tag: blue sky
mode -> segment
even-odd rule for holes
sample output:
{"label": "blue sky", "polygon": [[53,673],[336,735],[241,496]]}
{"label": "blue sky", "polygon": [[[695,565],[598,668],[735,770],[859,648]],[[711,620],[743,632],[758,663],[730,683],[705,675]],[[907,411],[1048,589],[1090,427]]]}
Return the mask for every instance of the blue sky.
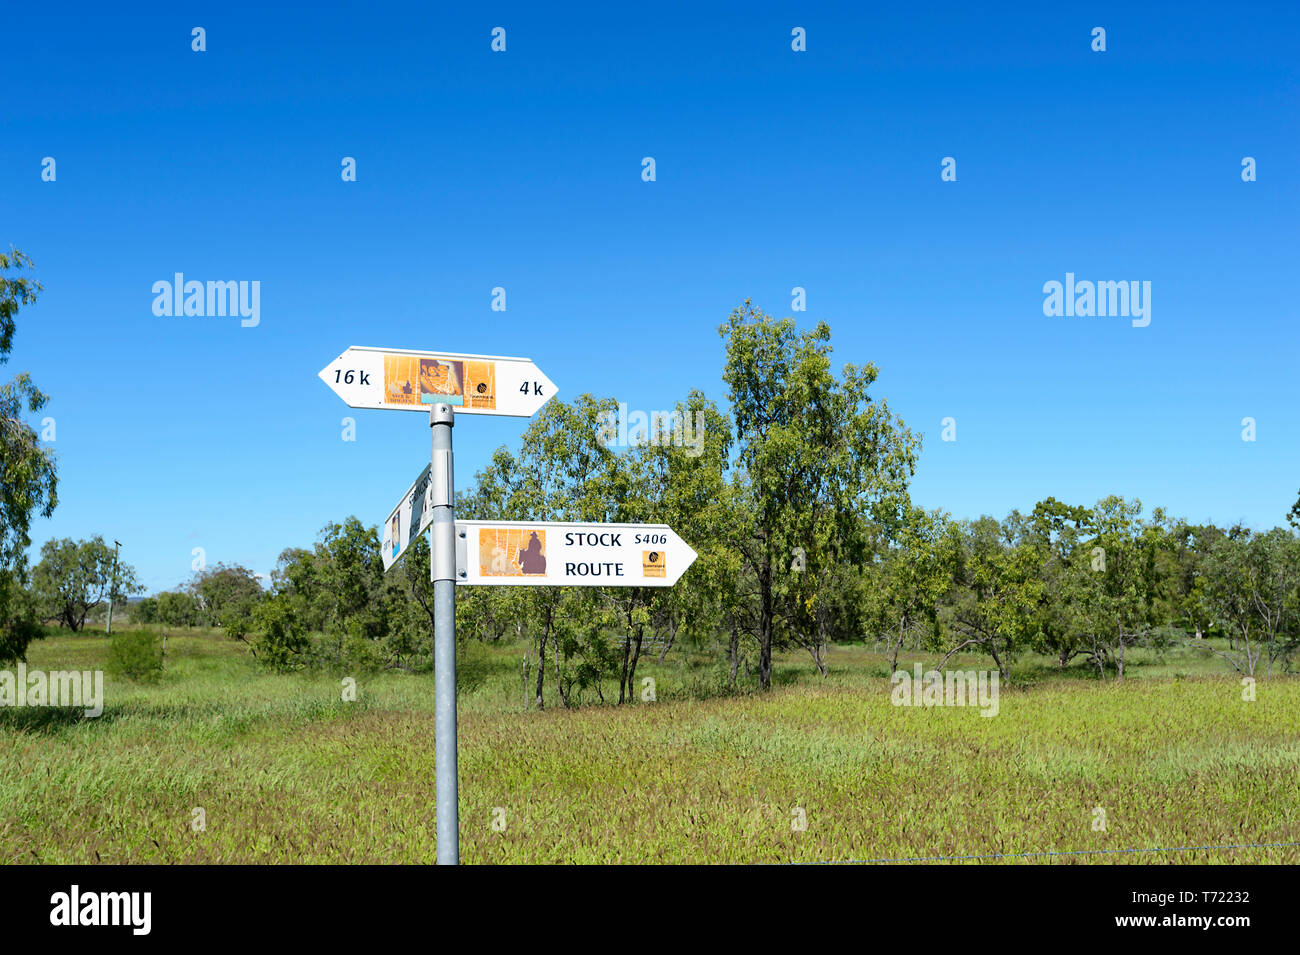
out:
{"label": "blue sky", "polygon": [[[284,546],[311,544],[322,524],[352,513],[377,524],[428,459],[429,429],[419,415],[349,410],[315,375],[349,344],[533,357],[569,399],[586,390],[647,410],[670,407],[693,386],[722,401],[720,322],[747,297],[773,315],[790,315],[792,287],[808,290],[803,323],[830,322],[837,360],[878,364],[877,392],[926,440],[912,491],[917,502],[965,517],[1027,509],[1046,495],[1084,504],[1115,492],[1196,520],[1281,524],[1300,487],[1296,322],[1300,7],[1183,4],[922,5],[658,4],[571,6],[566,12],[497,3],[467,12],[381,3],[320,6],[293,13],[228,2],[45,13],[31,4],[6,11],[0,71],[6,93],[0,149],[0,242],[31,254],[46,292],[21,314],[7,375],[26,369],[52,398],[61,504],[33,537],[115,537],[151,592],[189,578],[192,549],[267,573]],[[153,315],[151,286],[178,271],[193,279],[261,281],[261,321]],[[1151,281],[1151,321],[1043,316],[1043,284],[1070,272],[1080,279]],[[478,416],[457,425],[457,485],[466,486],[495,446],[516,441],[524,422]],[[340,181],[341,157],[356,157],[357,182]],[[1241,181],[1242,157],[1256,157],[1258,181]],[[957,182],[939,180],[944,156],[957,159]],[[1092,27],[1107,29],[1107,52],[1090,50]],[[507,52],[490,51],[494,26],[506,28]],[[794,26],[807,29],[807,52],[790,50]],[[207,52],[191,51],[192,27],[206,29]],[[956,418],[957,441],[941,442],[942,418]],[[506,288],[507,312],[489,309],[495,286]],[[643,156],[655,157],[657,181],[641,181]],[[57,181],[41,181],[43,157],[56,158]],[[340,439],[347,414],[357,418],[356,442]],[[1240,439],[1245,416],[1256,418],[1257,441]]]}

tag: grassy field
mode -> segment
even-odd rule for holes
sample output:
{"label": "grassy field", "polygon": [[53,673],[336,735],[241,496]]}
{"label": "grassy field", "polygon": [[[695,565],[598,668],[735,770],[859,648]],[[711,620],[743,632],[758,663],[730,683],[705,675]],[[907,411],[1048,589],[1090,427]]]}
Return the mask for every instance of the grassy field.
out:
{"label": "grassy field", "polygon": [[[460,702],[462,859],[466,862],[811,862],[1300,842],[1300,678],[1261,680],[1251,703],[1221,664],[1181,650],[1160,658],[1135,653],[1125,684],[1099,683],[1082,668],[1059,675],[1046,659],[1022,660],[992,719],[974,709],[893,707],[882,661],[862,647],[834,647],[829,677],[818,678],[806,656],[781,657],[772,693],[713,696],[726,674],[717,664],[678,652],[637,672],[655,679],[658,702],[525,712],[520,647],[470,646],[462,653]],[[432,862],[434,858],[433,677],[395,672],[357,676],[358,700],[344,703],[338,677],[262,673],[242,646],[211,632],[172,633],[164,680],[152,687],[107,678],[104,715],[89,720],[47,709],[0,709],[0,858],[12,862]],[[1077,855],[1034,859],[1065,862],[1300,862],[1300,849],[1294,847]],[[108,649],[103,634],[53,636],[32,645],[27,666],[46,670],[102,667]],[[1105,810],[1105,831],[1094,830],[1097,807]],[[206,816],[202,832],[192,827],[196,807]],[[975,657],[954,666],[986,667]]]}

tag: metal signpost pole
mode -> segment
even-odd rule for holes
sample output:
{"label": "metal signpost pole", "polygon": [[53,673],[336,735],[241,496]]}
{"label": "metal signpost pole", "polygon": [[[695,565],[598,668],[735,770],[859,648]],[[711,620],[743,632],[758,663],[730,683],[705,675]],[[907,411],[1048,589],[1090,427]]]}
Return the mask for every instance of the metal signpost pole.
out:
{"label": "metal signpost pole", "polygon": [[111,634],[111,630],[113,611],[113,603],[116,585],[116,579],[117,571],[119,542],[115,541],[115,546],[113,567],[109,590],[108,612],[107,616],[106,633]]}
{"label": "metal signpost pole", "polygon": [[455,865],[459,859],[456,691],[455,583],[456,571],[456,532],[454,518],[452,429],[454,425],[453,408],[446,404],[435,404],[429,413],[432,436],[431,480],[432,516],[430,546],[431,579],[434,587],[435,619],[434,635],[435,675],[436,819],[437,863]]}

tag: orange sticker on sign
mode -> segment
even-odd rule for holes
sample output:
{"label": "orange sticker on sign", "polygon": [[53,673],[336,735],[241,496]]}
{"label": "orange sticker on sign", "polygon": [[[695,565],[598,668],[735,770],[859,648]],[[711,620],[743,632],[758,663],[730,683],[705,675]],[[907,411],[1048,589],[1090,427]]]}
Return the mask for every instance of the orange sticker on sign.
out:
{"label": "orange sticker on sign", "polygon": [[479,535],[479,552],[480,574],[485,577],[503,577],[544,576],[546,572],[546,530],[520,528],[481,528]]}
{"label": "orange sticker on sign", "polygon": [[384,400],[386,404],[401,405],[419,405],[419,358],[414,356],[386,354],[384,358]]}

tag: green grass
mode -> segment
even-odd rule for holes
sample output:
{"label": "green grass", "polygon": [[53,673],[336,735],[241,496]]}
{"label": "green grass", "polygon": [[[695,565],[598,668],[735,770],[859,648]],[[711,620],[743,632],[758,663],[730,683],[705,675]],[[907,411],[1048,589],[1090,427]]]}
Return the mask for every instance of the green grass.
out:
{"label": "green grass", "polygon": [[[1099,683],[1082,664],[1060,673],[1050,660],[1021,659],[992,719],[974,709],[894,707],[882,660],[860,647],[834,647],[829,677],[818,678],[805,654],[780,657],[773,692],[715,696],[726,674],[709,653],[674,650],[663,666],[644,662],[637,675],[655,678],[658,702],[594,706],[524,712],[523,646],[472,646],[462,651],[460,711],[462,859],[467,862],[768,862],[900,858],[1300,842],[1300,679],[1260,680],[1255,702],[1243,702],[1239,682],[1217,662],[1182,649],[1160,657],[1135,651],[1125,684]],[[0,710],[0,859],[33,862],[431,862],[435,859],[433,694],[431,674],[357,674],[358,701],[343,703],[339,675],[267,674],[256,669],[245,647],[212,632],[171,633],[162,682],[147,686],[106,678],[105,713],[96,720],[49,710]],[[1292,848],[1063,856],[1062,862],[1299,862],[1300,850]],[[101,634],[53,636],[32,645],[28,666],[47,670],[103,667],[108,643]],[[1106,809],[1106,831],[1093,831],[1095,808]],[[190,827],[196,806],[207,813],[203,832]],[[972,656],[954,666],[985,669],[987,662]],[[792,829],[796,808],[806,817],[806,831]]]}

